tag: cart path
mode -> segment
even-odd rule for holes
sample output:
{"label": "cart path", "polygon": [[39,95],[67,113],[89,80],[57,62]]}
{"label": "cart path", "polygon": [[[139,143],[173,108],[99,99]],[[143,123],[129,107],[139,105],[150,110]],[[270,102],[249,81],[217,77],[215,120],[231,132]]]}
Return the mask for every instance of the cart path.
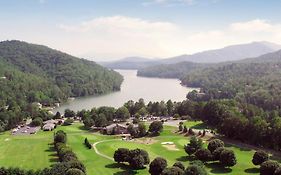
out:
{"label": "cart path", "polygon": [[102,157],[103,157],[112,161],[114,161],[114,159],[113,158],[99,152],[99,151],[96,146],[101,143],[112,141],[121,140],[119,139],[111,139],[109,140],[104,140],[96,142],[92,145],[95,152],[97,154]]}

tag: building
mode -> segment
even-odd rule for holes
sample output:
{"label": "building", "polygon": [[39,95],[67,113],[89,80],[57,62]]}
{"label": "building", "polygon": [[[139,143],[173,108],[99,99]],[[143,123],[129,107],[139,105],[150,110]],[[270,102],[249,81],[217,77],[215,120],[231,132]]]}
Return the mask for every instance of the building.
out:
{"label": "building", "polygon": [[56,128],[56,125],[60,122],[56,120],[51,119],[53,120],[48,120],[43,122],[44,125],[43,125],[42,129],[45,131],[51,131]]}
{"label": "building", "polygon": [[120,124],[111,124],[111,125],[104,127],[103,131],[105,134],[112,135],[124,134],[128,134],[127,126]]}
{"label": "building", "polygon": [[55,129],[56,125],[51,123],[47,123],[49,124],[45,124],[42,129],[45,131],[51,131]]}

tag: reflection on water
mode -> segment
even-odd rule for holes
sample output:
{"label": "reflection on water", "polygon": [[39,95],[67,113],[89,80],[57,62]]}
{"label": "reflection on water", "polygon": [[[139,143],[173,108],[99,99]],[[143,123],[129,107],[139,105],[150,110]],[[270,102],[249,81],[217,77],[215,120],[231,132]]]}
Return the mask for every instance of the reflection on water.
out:
{"label": "reflection on water", "polygon": [[137,101],[138,99],[143,98],[145,102],[154,101],[159,101],[163,100],[166,101],[170,99],[173,101],[181,101],[185,99],[186,95],[189,91],[193,90],[195,88],[188,88],[180,85],[180,81],[176,79],[170,79],[150,78],[140,77],[136,76],[137,72],[136,70],[115,70],[123,75],[124,81],[121,86],[121,91],[111,93],[103,95],[78,98],[70,102],[64,104],[54,110],[54,112],[58,111],[62,112],[68,108],[72,110],[76,111],[84,109],[90,109],[94,107],[106,106],[119,107],[129,100]]}

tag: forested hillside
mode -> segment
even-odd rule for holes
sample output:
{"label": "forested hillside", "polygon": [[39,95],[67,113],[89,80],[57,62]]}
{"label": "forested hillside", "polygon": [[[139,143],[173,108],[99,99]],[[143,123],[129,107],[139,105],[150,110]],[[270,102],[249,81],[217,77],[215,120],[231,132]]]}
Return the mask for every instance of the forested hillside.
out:
{"label": "forested hillside", "polygon": [[154,66],[139,69],[137,75],[140,76],[150,77],[169,78],[181,78],[185,76],[187,74],[193,71],[198,69],[205,68],[212,65],[213,64],[207,64],[188,62],[180,62],[182,63],[172,64],[165,64]]}
{"label": "forested hillside", "polygon": [[[281,61],[280,52],[275,52],[277,53],[268,54],[264,56],[254,59],[250,62],[232,63],[210,68],[199,70],[191,73],[182,78],[182,83],[188,86],[202,87],[202,90],[205,94],[203,98],[206,100],[210,99],[233,98],[243,102],[253,104],[258,106],[266,110],[280,110],[281,106],[280,94],[281,90]],[[191,98],[195,96],[190,95]],[[265,60],[262,62],[260,61]]]}
{"label": "forested hillside", "polygon": [[[28,105],[34,102],[39,102],[45,105],[51,105],[57,102],[62,102],[69,97],[75,97],[99,94],[119,90],[123,79],[121,75],[113,70],[109,70],[91,61],[80,59],[44,46],[36,45],[18,41],[5,41],[0,43],[0,110],[0,119],[5,125],[10,125],[8,116],[13,116],[16,112],[16,116],[20,118],[29,116],[31,114],[22,114],[28,111]],[[0,131],[1,129],[1,121],[0,123]],[[8,114],[9,112],[14,114]]]}

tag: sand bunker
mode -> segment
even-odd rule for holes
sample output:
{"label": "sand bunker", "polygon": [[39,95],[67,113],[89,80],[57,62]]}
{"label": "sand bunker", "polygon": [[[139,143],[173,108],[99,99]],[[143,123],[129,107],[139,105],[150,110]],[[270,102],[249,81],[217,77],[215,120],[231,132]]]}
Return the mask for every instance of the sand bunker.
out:
{"label": "sand bunker", "polygon": [[141,138],[139,139],[134,139],[134,142],[138,143],[143,144],[149,145],[158,142],[154,139],[150,138]]}
{"label": "sand bunker", "polygon": [[179,151],[179,150],[174,143],[175,142],[162,142],[161,145],[167,149],[173,151]]}

